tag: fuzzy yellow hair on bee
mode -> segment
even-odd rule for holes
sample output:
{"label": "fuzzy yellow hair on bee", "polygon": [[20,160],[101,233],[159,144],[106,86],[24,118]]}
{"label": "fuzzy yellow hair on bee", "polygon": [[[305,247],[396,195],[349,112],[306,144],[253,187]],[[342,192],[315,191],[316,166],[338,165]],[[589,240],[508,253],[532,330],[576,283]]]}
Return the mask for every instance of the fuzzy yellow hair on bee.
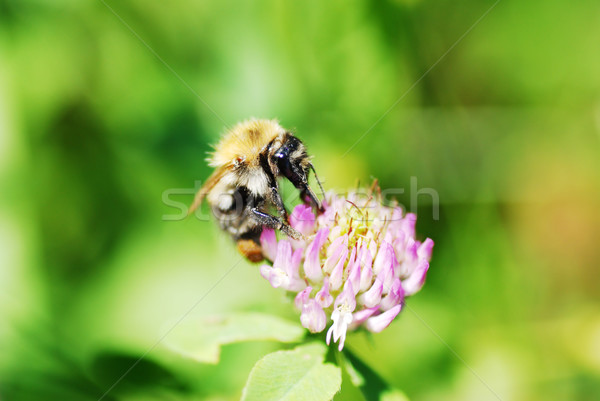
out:
{"label": "fuzzy yellow hair on bee", "polygon": [[249,162],[258,163],[260,153],[264,150],[264,147],[278,136],[286,132],[279,124],[277,120],[257,120],[253,119],[239,123],[223,136],[219,142],[215,147],[215,150],[208,159],[209,165],[216,168],[224,165],[240,158],[246,158]]}
{"label": "fuzzy yellow hair on bee", "polygon": [[[281,177],[287,179],[299,190],[302,201],[313,206],[318,210],[322,209],[321,203],[308,184],[310,170],[316,173],[303,143],[289,131],[280,126],[277,120],[251,119],[237,124],[223,136],[208,159],[209,165],[215,169],[197,194],[190,208],[190,214],[206,199],[210,205],[221,226],[237,243],[238,248],[250,261],[259,261],[263,259],[259,238],[263,228],[267,227],[279,230],[293,238],[300,238],[301,234],[288,225],[288,214],[281,198],[278,181]],[[270,209],[276,209],[277,215],[270,214]]]}

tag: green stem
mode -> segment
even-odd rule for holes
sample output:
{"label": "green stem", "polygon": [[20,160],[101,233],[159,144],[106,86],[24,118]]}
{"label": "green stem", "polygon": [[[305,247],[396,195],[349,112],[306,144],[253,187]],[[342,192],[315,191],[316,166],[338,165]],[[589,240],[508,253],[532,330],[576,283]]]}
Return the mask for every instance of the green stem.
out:
{"label": "green stem", "polygon": [[[381,395],[387,391],[391,390],[392,386],[388,383],[377,373],[358,357],[347,348],[344,348],[342,353],[339,353],[338,359],[340,365],[351,378],[354,377],[353,383],[359,388],[366,401],[380,401]],[[349,372],[348,369],[353,369],[355,372]]]}

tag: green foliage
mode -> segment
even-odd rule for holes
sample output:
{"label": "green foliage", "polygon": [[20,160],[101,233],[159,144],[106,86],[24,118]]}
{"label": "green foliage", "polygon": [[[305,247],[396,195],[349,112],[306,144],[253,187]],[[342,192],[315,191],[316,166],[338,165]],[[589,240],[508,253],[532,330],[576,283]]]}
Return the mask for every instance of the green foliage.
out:
{"label": "green foliage", "polygon": [[[278,118],[306,143],[326,190],[347,188],[379,177],[382,189],[393,189],[401,204],[418,213],[417,232],[437,242],[425,288],[387,330],[368,339],[360,334],[349,335],[346,347],[385,384],[378,388],[356,361],[341,360],[344,384],[335,401],[355,401],[367,387],[380,397],[390,388],[399,388],[413,400],[453,401],[494,399],[480,377],[505,400],[581,401],[600,393],[600,358],[597,354],[600,322],[600,246],[600,162],[598,146],[600,83],[600,1],[502,1],[473,28],[494,0],[372,0],[217,2],[182,0],[163,2],[104,0],[117,16],[99,0],[0,0],[0,399],[14,401],[49,399],[72,401],[99,399],[140,357],[144,357],[103,400],[238,400],[253,364],[264,355],[303,339],[292,303],[260,277],[256,265],[240,262],[230,241],[219,232],[206,208],[205,219],[162,220],[180,211],[163,201],[163,194],[176,189],[170,200],[189,206],[195,186],[211,173],[204,159],[224,128],[250,116]],[[287,323],[261,320],[259,325],[230,320],[220,329],[202,325],[193,315],[230,315],[248,311],[285,317]],[[157,358],[160,347],[152,348],[170,326],[202,298],[192,314],[167,337],[169,358]],[[434,189],[439,196],[439,218],[434,217],[435,201],[424,188]],[[286,200],[296,201],[296,189],[283,185]]]}
{"label": "green foliage", "polygon": [[409,400],[405,394],[401,391],[397,389],[389,389],[383,392],[382,392],[380,397],[380,401],[409,401]]}
{"label": "green foliage", "polygon": [[321,343],[310,343],[288,351],[278,351],[266,356],[255,365],[251,372],[243,392],[242,401],[327,401],[332,399],[335,393],[340,390],[341,382],[341,370],[332,364],[323,362],[328,349]]}
{"label": "green foliage", "polygon": [[409,401],[405,394],[388,383],[376,372],[369,366],[362,361],[347,348],[345,348],[342,353],[338,354],[338,361],[340,365],[348,375],[352,384],[360,389],[366,401]]}
{"label": "green foliage", "polygon": [[254,313],[234,314],[227,316],[218,316],[199,319],[187,319],[176,325],[163,342],[166,347],[182,355],[193,359],[199,362],[215,364],[219,362],[220,346],[227,344],[248,341],[263,341],[270,340],[285,343],[301,341],[306,331],[297,324],[270,315]]}

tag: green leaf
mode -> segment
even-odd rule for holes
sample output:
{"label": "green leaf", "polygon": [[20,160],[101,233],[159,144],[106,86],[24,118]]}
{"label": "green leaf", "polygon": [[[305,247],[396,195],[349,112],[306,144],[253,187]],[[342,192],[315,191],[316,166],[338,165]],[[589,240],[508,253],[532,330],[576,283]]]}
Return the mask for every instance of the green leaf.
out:
{"label": "green leaf", "polygon": [[164,342],[167,348],[184,356],[200,362],[216,364],[219,360],[221,346],[227,344],[246,341],[252,341],[269,340],[287,343],[301,341],[305,334],[305,330],[299,325],[277,317],[256,313],[249,313],[245,314],[235,314],[224,317],[214,317],[198,319],[187,319],[178,324],[168,335]]}
{"label": "green leaf", "polygon": [[290,351],[278,351],[267,355],[256,363],[250,374],[242,395],[242,401],[269,401],[273,400],[290,401],[329,401],[341,387],[341,369],[332,364],[323,362],[327,349],[322,343],[312,343],[294,349]]}
{"label": "green leaf", "polygon": [[351,352],[348,348],[344,348],[343,355],[340,355],[340,366],[342,366],[353,384],[358,387],[367,401],[409,401],[408,397],[401,391],[391,386],[380,376],[359,358]]}
{"label": "green leaf", "polygon": [[343,370],[347,373],[349,378],[353,385],[359,388],[365,385],[365,379],[361,373],[356,369],[348,359],[349,358],[345,358],[340,354],[338,354],[338,363]]}
{"label": "green leaf", "polygon": [[409,401],[409,398],[401,391],[397,389],[388,389],[380,394],[380,401]]}

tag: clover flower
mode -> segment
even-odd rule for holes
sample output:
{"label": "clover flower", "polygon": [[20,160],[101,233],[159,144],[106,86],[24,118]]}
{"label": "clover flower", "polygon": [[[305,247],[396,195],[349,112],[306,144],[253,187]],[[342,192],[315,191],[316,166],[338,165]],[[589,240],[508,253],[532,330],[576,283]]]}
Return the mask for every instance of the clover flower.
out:
{"label": "clover flower", "polygon": [[424,283],[434,242],[428,238],[421,243],[415,239],[416,214],[404,213],[398,205],[382,206],[379,194],[352,192],[345,196],[338,196],[330,192],[325,196],[323,213],[315,217],[310,207],[301,204],[295,207],[289,218],[291,226],[303,234],[305,238],[300,240],[285,238],[278,240],[273,229],[264,229],[260,239],[264,255],[273,265],[263,264],[260,268],[260,273],[272,286],[296,293],[295,305],[301,313],[300,317],[301,325],[313,333],[322,332],[331,321],[326,337],[327,344],[338,341],[338,350],[342,350],[348,330],[352,330],[363,327],[372,332],[382,332],[400,312],[405,298],[418,292]]}

